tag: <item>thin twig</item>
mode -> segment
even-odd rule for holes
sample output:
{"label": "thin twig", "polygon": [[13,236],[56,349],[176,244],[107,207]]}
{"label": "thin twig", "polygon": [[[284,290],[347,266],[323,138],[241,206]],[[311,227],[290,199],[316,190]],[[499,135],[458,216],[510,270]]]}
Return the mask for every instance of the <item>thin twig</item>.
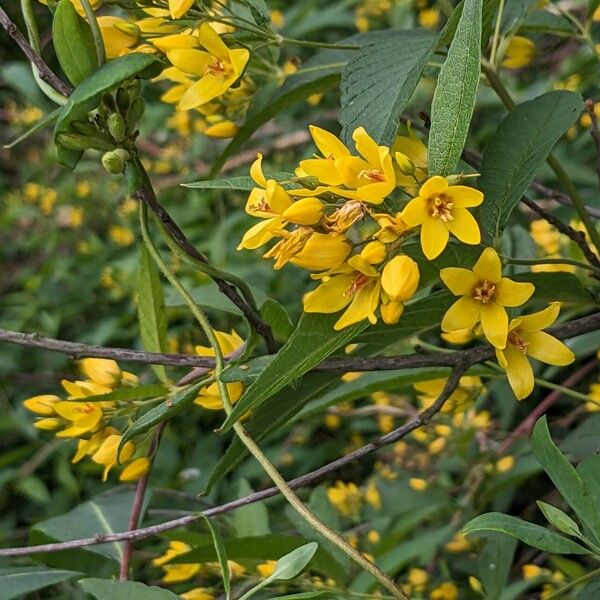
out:
{"label": "thin twig", "polygon": [[[191,524],[205,517],[209,518],[223,514],[244,506],[268,499],[279,494],[278,488],[273,486],[264,490],[250,494],[241,498],[204,511],[188,515],[162,523],[134,530],[109,534],[99,534],[91,537],[63,542],[32,546],[0,549],[0,557],[21,556],[44,552],[56,552],[100,544],[124,541],[136,541]],[[421,412],[413,419],[389,433],[378,437],[369,443],[354,451],[311,472],[291,480],[287,485],[292,489],[296,489],[316,483],[333,472],[403,438],[416,429],[428,423],[435,414],[439,412],[458,384],[468,365],[462,362],[453,372],[438,399],[426,409]]]}
{"label": "thin twig", "polygon": [[40,55],[37,54],[29,43],[19,30],[15,23],[9,17],[2,7],[0,7],[0,24],[7,33],[16,43],[31,63],[35,65],[39,73],[40,78],[61,94],[67,97],[71,95],[73,91],[71,87],[60,79],[50,68]]}
{"label": "thin twig", "polygon": [[595,167],[600,185],[600,131],[598,125],[598,120],[595,111],[594,101],[588,98],[585,103],[585,109],[591,120],[590,133],[596,147],[596,156]]}

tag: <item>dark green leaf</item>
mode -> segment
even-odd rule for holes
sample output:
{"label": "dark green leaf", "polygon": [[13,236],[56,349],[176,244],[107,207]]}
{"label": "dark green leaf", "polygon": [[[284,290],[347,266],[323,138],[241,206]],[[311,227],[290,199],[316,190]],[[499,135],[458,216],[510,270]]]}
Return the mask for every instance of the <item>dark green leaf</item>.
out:
{"label": "dark green leaf", "polygon": [[581,522],[589,529],[597,542],[600,537],[600,518],[597,510],[579,474],[566,457],[553,442],[549,432],[545,415],[536,424],[532,433],[531,440],[532,451],[558,490],[576,514]]}
{"label": "dark green leaf", "polygon": [[227,554],[224,542],[219,532],[208,517],[204,517],[204,520],[212,536],[213,544],[218,560],[220,566],[224,589],[226,596],[226,600],[230,600],[231,590],[230,572]]}
{"label": "dark green leaf", "polygon": [[487,600],[498,600],[507,586],[510,569],[513,562],[514,554],[516,547],[516,540],[505,535],[494,532],[490,532],[485,535],[486,542],[478,557],[478,575],[485,591]]}
{"label": "dark green leaf", "polygon": [[176,600],[180,597],[163,588],[147,586],[139,582],[106,580],[102,579],[91,578],[84,579],[79,582],[84,591],[91,595],[97,600]]}
{"label": "dark green leaf", "polygon": [[[164,294],[157,268],[145,245],[141,243],[137,277],[137,286],[138,300],[137,304],[141,338],[144,349],[148,351],[161,353],[167,351],[167,325]],[[165,367],[161,365],[152,365],[153,370],[161,381],[168,381]]]}
{"label": "dark green leaf", "polygon": [[267,298],[260,307],[260,312],[261,316],[270,326],[276,341],[284,344],[294,331],[294,325],[292,321],[284,307],[272,298]]}
{"label": "dark green leaf", "polygon": [[454,172],[465,143],[475,103],[480,73],[480,55],[482,12],[482,0],[465,0],[461,17],[454,37],[450,45],[447,57],[440,71],[431,109],[431,126],[429,138],[429,175],[448,175]]}
{"label": "dark green leaf", "polygon": [[500,239],[509,216],[519,202],[521,197],[556,143],[577,118],[583,109],[582,97],[578,94],[570,91],[559,90],[544,94],[532,100],[519,105],[505,117],[490,140],[485,150],[480,171],[479,186],[486,197],[479,211],[479,219],[485,244],[493,244]]}
{"label": "dark green leaf", "polygon": [[353,55],[350,61],[343,71],[341,87],[342,91],[340,122],[342,126],[341,138],[350,148],[354,145],[352,135],[356,127],[363,126],[377,143],[390,146],[395,139],[402,112],[411,96],[433,51],[435,43],[435,36],[428,32],[420,30],[388,31],[371,43],[365,45]]}
{"label": "dark green leaf", "polygon": [[108,393],[99,395],[89,396],[85,398],[85,402],[123,401],[143,400],[142,399],[159,397],[167,394],[169,390],[164,386],[157,384],[144,384],[133,387],[122,387]]}
{"label": "dark green leaf", "polygon": [[[233,524],[237,537],[257,537],[270,534],[269,519],[268,512],[264,503],[256,502],[236,509],[233,513]],[[250,494],[254,491],[246,479],[241,479],[238,483],[236,497],[242,498]]]}
{"label": "dark green leaf", "polygon": [[547,272],[533,273],[519,273],[511,276],[511,279],[522,282],[530,282],[534,284],[536,288],[532,299],[538,301],[557,301],[576,304],[577,306],[594,305],[594,300],[589,292],[577,276],[571,273],[561,272]]}
{"label": "dark green leaf", "polygon": [[462,533],[468,535],[483,531],[494,531],[501,532],[516,538],[533,547],[554,554],[576,554],[583,555],[592,554],[589,550],[572,541],[536,524],[529,523],[513,516],[500,513],[493,512],[479,515],[467,523],[463,528]]}
{"label": "dark green leaf", "polygon": [[60,582],[68,580],[81,575],[82,574],[75,571],[52,569],[40,566],[27,566],[23,567],[12,567],[0,568],[0,580],[2,584],[0,587],[0,600],[9,600],[24,595]]}
{"label": "dark green leaf", "polygon": [[98,67],[93,35],[90,27],[86,20],[80,16],[70,0],[60,0],[54,16],[52,30],[52,39],[58,60],[65,74],[74,85],[78,85],[95,71]]}
{"label": "dark green leaf", "polygon": [[290,383],[303,375],[322,360],[346,344],[361,331],[367,327],[367,323],[363,322],[339,331],[334,330],[333,326],[339,317],[335,314],[308,314],[304,313],[296,329],[284,346],[235,405],[234,409],[223,425],[223,430],[228,430],[245,413],[260,406],[263,402]]}

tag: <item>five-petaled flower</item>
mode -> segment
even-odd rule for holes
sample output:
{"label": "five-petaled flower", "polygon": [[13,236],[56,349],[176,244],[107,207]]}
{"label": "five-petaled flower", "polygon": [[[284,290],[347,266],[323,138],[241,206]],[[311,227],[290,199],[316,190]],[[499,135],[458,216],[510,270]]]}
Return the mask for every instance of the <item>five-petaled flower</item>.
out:
{"label": "five-petaled flower", "polygon": [[444,316],[441,326],[445,333],[472,327],[480,321],[485,336],[492,345],[500,349],[506,347],[508,332],[508,315],[505,307],[518,307],[525,303],[532,295],[535,290],[533,283],[517,282],[502,276],[502,268],[500,259],[494,248],[488,247],[483,252],[471,270],[455,267],[444,268],[440,271],[441,279],[454,295],[461,296],[449,309]]}
{"label": "five-petaled flower", "polygon": [[506,347],[501,349],[496,348],[496,354],[499,365],[506,371],[509,383],[517,399],[520,400],[530,395],[534,387],[534,373],[528,357],[532,358],[551,365],[564,366],[572,363],[575,359],[573,352],[562,342],[543,330],[552,325],[559,315],[559,304],[555,302],[543,310],[516,318],[511,320],[509,327]]}
{"label": "five-petaled flower", "polygon": [[478,244],[481,238],[478,224],[467,208],[476,207],[483,202],[483,193],[471,187],[459,185],[450,186],[445,178],[438,176],[434,176],[426,181],[421,187],[418,196],[410,201],[402,212],[402,218],[410,226],[421,226],[420,240],[423,251],[426,257],[430,260],[434,259],[442,253],[446,246],[451,233],[464,243],[471,244]]}

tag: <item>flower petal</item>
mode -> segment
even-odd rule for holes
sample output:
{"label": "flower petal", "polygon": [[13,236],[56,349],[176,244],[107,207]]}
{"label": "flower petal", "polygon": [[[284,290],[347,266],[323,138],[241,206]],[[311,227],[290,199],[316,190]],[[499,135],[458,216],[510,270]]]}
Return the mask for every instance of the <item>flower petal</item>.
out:
{"label": "flower petal", "polygon": [[309,128],[311,135],[316,146],[325,158],[333,157],[334,159],[350,156],[350,153],[347,147],[333,134],[323,129],[310,124]]}
{"label": "flower petal", "polygon": [[222,79],[208,73],[191,86],[185,93],[178,106],[178,110],[190,110],[207,103],[222,94],[227,89]]}
{"label": "flower petal", "polygon": [[[363,127],[357,127],[352,135],[357,150],[372,167],[378,167],[381,163],[378,143],[374,141]],[[388,149],[385,150],[389,153]]]}
{"label": "flower petal", "polygon": [[519,329],[526,331],[537,331],[545,329],[554,323],[558,317],[560,309],[560,306],[558,302],[553,302],[546,308],[540,311],[527,315],[521,316],[520,319]]}
{"label": "flower petal", "polygon": [[463,208],[479,206],[483,202],[484,196],[482,192],[474,188],[460,185],[450,186],[446,191],[444,195],[452,199],[455,208]]}
{"label": "flower petal", "polygon": [[446,225],[450,232],[456,236],[461,242],[468,244],[479,244],[481,240],[481,236],[479,226],[476,220],[468,210],[459,208],[460,209],[453,210],[453,220],[447,222]]}
{"label": "flower petal", "polygon": [[266,185],[266,178],[264,175],[262,168],[262,162],[263,156],[261,153],[257,153],[257,158],[252,164],[250,170],[250,174],[253,180],[260,186],[265,187]]}
{"label": "flower petal", "polygon": [[497,348],[503,348],[507,345],[508,325],[508,316],[506,310],[501,306],[497,302],[481,303],[481,324],[485,336],[490,343]]}
{"label": "flower petal", "polygon": [[456,301],[448,310],[444,316],[441,325],[442,331],[449,332],[472,327],[478,322],[480,317],[481,303],[477,302],[468,296],[463,296]]}
{"label": "flower petal", "polygon": [[427,180],[421,187],[419,192],[419,196],[426,198],[428,198],[444,193],[448,190],[448,184],[447,180],[443,177],[439,176],[434,176]]}
{"label": "flower petal", "polygon": [[217,33],[209,23],[205,22],[201,24],[198,35],[199,43],[213,56],[223,60],[229,61],[229,49],[225,44]]}
{"label": "flower petal", "polygon": [[535,286],[527,282],[516,282],[507,278],[501,278],[496,284],[494,296],[494,300],[503,306],[513,307],[517,307],[522,305],[531,297],[535,290]]}
{"label": "flower petal", "polygon": [[506,365],[505,369],[507,374],[509,383],[517,399],[521,400],[530,395],[534,387],[534,377],[532,368],[525,354],[518,349],[509,344],[504,351]]}
{"label": "flower petal", "polygon": [[429,216],[427,209],[428,204],[425,198],[419,196],[409,201],[401,213],[402,218],[409,226],[416,226],[422,224],[425,219]]}
{"label": "flower petal", "polygon": [[189,48],[176,48],[167,52],[168,59],[176,68],[185,73],[202,77],[205,73],[205,67],[211,62],[212,58],[209,53],[197,49]]}
{"label": "flower petal", "polygon": [[549,334],[542,331],[536,331],[532,332],[528,332],[523,335],[523,339],[528,343],[527,352],[529,356],[547,364],[558,366],[564,366],[572,363],[575,359],[575,355],[565,344]]}
{"label": "flower petal", "polygon": [[441,254],[447,245],[449,237],[449,232],[447,227],[440,220],[432,218],[427,218],[422,225],[420,238],[423,251],[428,260],[433,260]]}
{"label": "flower petal", "polygon": [[448,267],[440,270],[440,276],[443,282],[455,296],[470,295],[474,287],[477,283],[478,279],[474,273],[468,269],[456,267]]}
{"label": "flower petal", "polygon": [[339,311],[351,302],[352,296],[345,294],[357,275],[353,274],[344,275],[346,274],[333,277],[320,285],[314,290],[305,295],[303,300],[305,312],[332,313]]}
{"label": "flower petal", "polygon": [[377,308],[379,302],[380,284],[378,280],[374,280],[358,291],[354,297],[350,305],[334,325],[334,330],[339,330],[359,322],[367,318],[371,321],[371,317]]}
{"label": "flower petal", "polygon": [[500,259],[496,251],[490,247],[486,247],[475,264],[473,268],[474,273],[480,277],[481,279],[488,280],[495,283],[500,281],[502,274],[502,268]]}

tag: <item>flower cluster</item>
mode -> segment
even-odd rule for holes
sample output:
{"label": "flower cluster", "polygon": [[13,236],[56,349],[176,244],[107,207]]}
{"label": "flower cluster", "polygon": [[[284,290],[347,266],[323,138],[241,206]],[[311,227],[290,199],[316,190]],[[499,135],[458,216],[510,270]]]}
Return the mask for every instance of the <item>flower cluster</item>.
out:
{"label": "flower cluster", "polygon": [[119,478],[122,481],[134,481],[149,471],[150,461],[146,456],[140,456],[135,443],[131,441],[126,442],[118,453],[122,438],[120,432],[110,423],[119,408],[119,402],[112,400],[102,401],[92,397],[106,395],[120,387],[137,385],[138,381],[136,376],[120,369],[115,360],[88,358],[80,361],[80,366],[85,379],[74,381],[62,380],[62,385],[67,394],[66,398],[48,394],[31,397],[23,401],[24,407],[39,417],[34,424],[37,429],[55,431],[56,438],[78,439],[77,449],[71,461],[75,464],[88,455],[96,463],[103,466],[103,480],[106,480],[111,470],[118,465],[123,465]]}

